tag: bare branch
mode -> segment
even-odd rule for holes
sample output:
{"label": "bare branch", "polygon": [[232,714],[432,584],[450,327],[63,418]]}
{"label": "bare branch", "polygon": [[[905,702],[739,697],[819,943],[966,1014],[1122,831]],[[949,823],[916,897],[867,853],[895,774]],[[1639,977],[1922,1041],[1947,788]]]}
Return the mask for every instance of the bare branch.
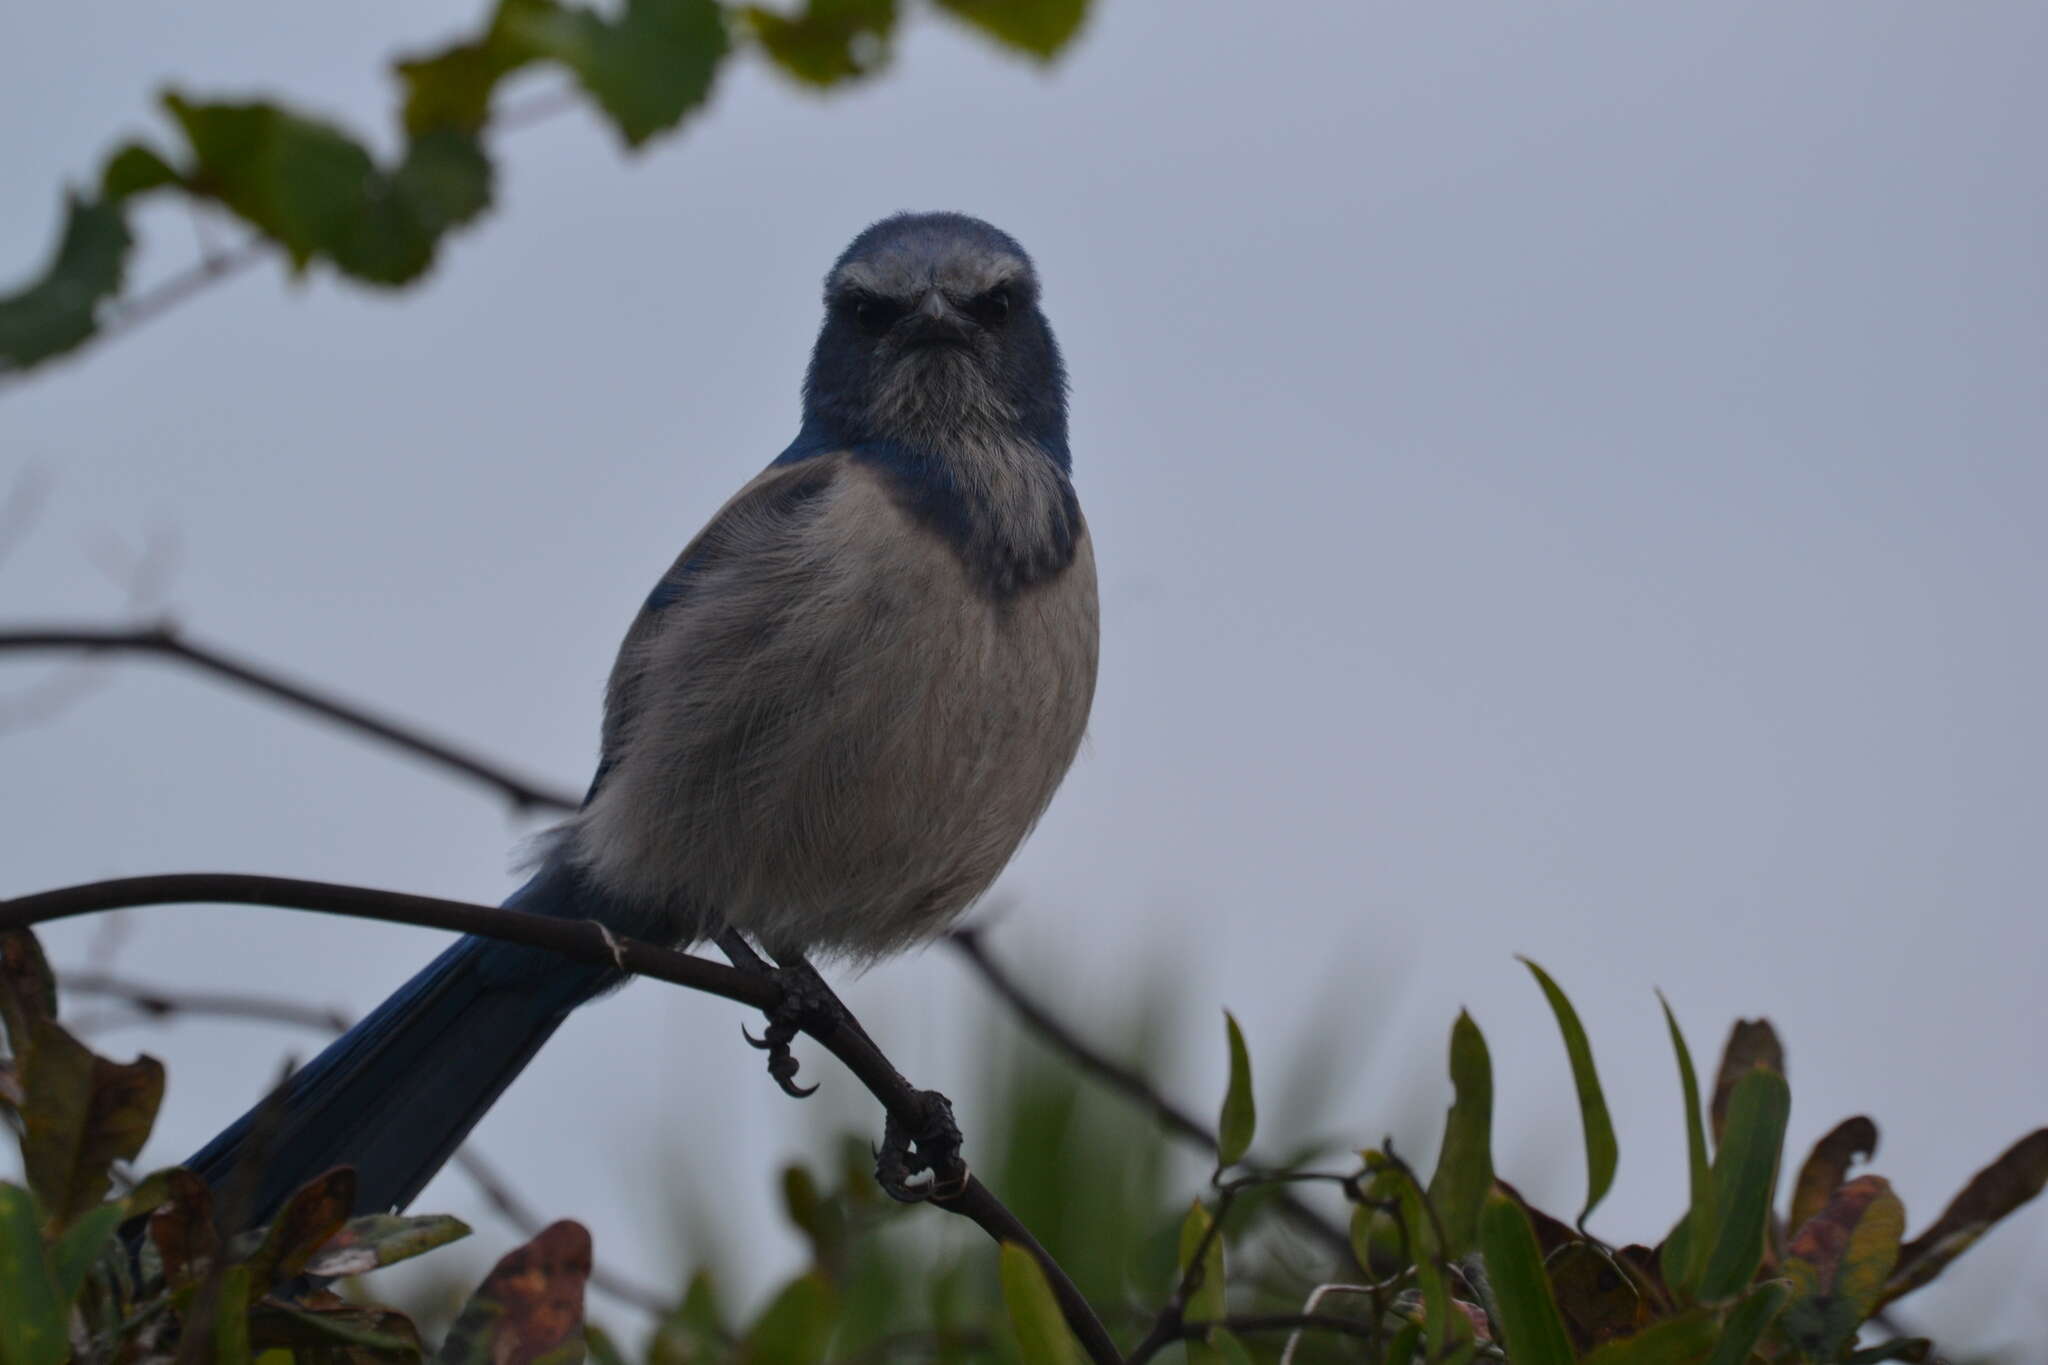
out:
{"label": "bare branch", "polygon": [[[769,980],[675,950],[609,935],[593,921],[573,921],[429,897],[294,879],[230,874],[167,874],[82,884],[0,901],[0,931],[129,906],[192,903],[243,904],[308,910],[461,932],[546,949],[568,959],[609,967],[715,994],[765,1011],[781,1002],[782,988]],[[1073,1282],[1030,1231],[978,1178],[968,1173],[957,1191],[935,1194],[928,1203],[971,1220],[997,1243],[1017,1242],[1040,1262],[1069,1324],[1094,1362],[1119,1362],[1121,1357],[1101,1322]],[[846,1065],[897,1122],[916,1132],[926,1117],[923,1096],[877,1048],[851,1014],[836,1013],[804,1024],[804,1031]]]}
{"label": "bare branch", "polygon": [[269,696],[457,772],[498,791],[519,811],[574,810],[579,802],[571,795],[526,779],[419,728],[339,698],[211,646],[194,644],[168,624],[133,627],[50,627],[0,631],[0,651],[86,650],[94,653],[127,652],[172,659],[213,674],[245,688]]}
{"label": "bare branch", "polygon": [[[953,931],[945,941],[958,951],[1033,1032],[1113,1091],[1149,1110],[1166,1130],[1213,1155],[1218,1147],[1216,1133],[1162,1094],[1142,1075],[1092,1046],[1051,1014],[988,955],[976,929],[969,927]],[[1282,1190],[1273,1196],[1273,1206],[1298,1229],[1321,1243],[1332,1253],[1349,1261],[1352,1252],[1347,1234],[1293,1194]]]}

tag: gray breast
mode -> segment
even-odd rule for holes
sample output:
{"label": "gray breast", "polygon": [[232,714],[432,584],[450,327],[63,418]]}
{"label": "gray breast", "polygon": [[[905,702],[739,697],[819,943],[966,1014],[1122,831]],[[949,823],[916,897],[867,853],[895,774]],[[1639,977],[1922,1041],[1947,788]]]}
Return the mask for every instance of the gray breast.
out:
{"label": "gray breast", "polygon": [[758,543],[719,559],[622,661],[637,700],[616,768],[569,833],[570,851],[610,891],[643,904],[660,901],[684,938],[730,923],[774,947],[870,957],[937,933],[992,882],[1038,819],[1079,748],[1092,698],[1097,666],[1097,607],[1093,553],[1083,526],[1073,562],[1060,574],[1000,600],[983,591],[952,543],[908,517],[882,472],[843,461],[830,490],[806,510],[800,530],[762,528]]}

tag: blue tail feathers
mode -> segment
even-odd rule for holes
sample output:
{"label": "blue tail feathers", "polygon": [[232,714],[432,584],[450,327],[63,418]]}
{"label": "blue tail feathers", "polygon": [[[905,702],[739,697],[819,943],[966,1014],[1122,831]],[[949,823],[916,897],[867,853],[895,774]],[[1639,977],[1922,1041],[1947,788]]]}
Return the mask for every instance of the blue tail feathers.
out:
{"label": "blue tail feathers", "polygon": [[[478,1120],[573,1009],[623,980],[618,972],[501,941],[466,936],[446,950],[363,1020],[290,1078],[274,1108],[259,1104],[184,1163],[219,1193],[246,1159],[259,1163],[244,1224],[265,1223],[293,1190],[332,1166],[347,1164],[357,1169],[356,1213],[379,1212],[405,1206],[445,1163]],[[574,918],[582,898],[575,872],[551,862],[508,899],[507,908]]]}

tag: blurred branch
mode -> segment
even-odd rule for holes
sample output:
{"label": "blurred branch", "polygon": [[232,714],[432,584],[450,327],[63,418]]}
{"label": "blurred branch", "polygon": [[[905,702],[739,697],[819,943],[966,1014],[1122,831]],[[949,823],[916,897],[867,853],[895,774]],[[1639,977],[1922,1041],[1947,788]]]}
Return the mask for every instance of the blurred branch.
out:
{"label": "blurred branch", "polygon": [[[548,950],[562,957],[685,986],[767,1011],[782,1003],[783,991],[775,982],[678,951],[615,936],[594,921],[572,921],[430,897],[294,879],[230,874],[166,874],[77,885],[0,901],[0,932],[116,908],[184,903],[245,904],[298,909],[461,932]],[[952,1193],[936,1193],[926,1202],[971,1220],[997,1243],[1014,1242],[1030,1252],[1043,1268],[1069,1324],[1095,1362],[1115,1362],[1122,1359],[1104,1327],[1069,1276],[1014,1214],[970,1172]],[[802,1024],[802,1031],[835,1055],[884,1106],[892,1120],[914,1134],[929,1116],[924,1096],[885,1057],[850,1013],[837,1012]]]}
{"label": "blurred branch", "polygon": [[1202,1339],[1215,1330],[1226,1330],[1236,1334],[1255,1334],[1273,1332],[1324,1331],[1371,1341],[1384,1335],[1371,1324],[1325,1314],[1296,1313],[1235,1315],[1213,1320],[1177,1322],[1155,1341],[1147,1339],[1127,1357],[1127,1365],[1140,1365],[1174,1342]]}
{"label": "blurred branch", "polygon": [[[1056,1018],[990,957],[977,929],[970,927],[955,930],[946,938],[1002,1000],[1012,1008],[1027,1027],[1085,1072],[1094,1076],[1113,1091],[1150,1110],[1165,1129],[1213,1155],[1217,1146],[1216,1133],[1158,1091],[1146,1077],[1099,1051]],[[1295,1226],[1347,1261],[1352,1257],[1348,1234],[1290,1192],[1282,1190],[1273,1194],[1273,1206]]]}
{"label": "blurred branch", "polygon": [[[345,1012],[302,1005],[286,999],[234,992],[174,991],[106,971],[88,970],[63,973],[59,985],[66,992],[115,1000],[152,1019],[164,1019],[179,1015],[250,1020],[302,1027],[335,1035],[345,1033],[354,1022]],[[518,1195],[505,1175],[468,1144],[458,1148],[450,1160],[468,1176],[486,1203],[529,1239],[549,1223]],[[674,1307],[671,1297],[600,1266],[593,1267],[590,1285],[625,1303],[654,1315],[666,1314]]]}
{"label": "blurred branch", "polygon": [[520,812],[535,810],[573,811],[579,803],[570,795],[529,781],[421,729],[328,694],[210,646],[194,644],[168,624],[126,628],[64,627],[0,631],[0,651],[86,650],[95,653],[125,652],[149,655],[185,663],[247,689],[285,702],[305,711],[462,774],[498,791]]}

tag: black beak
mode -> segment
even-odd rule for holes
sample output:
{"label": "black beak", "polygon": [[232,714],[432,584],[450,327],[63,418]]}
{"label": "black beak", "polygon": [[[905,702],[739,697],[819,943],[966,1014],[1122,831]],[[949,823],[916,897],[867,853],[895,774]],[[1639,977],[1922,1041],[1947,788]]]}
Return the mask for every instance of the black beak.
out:
{"label": "black beak", "polygon": [[956,309],[940,289],[929,289],[918,305],[899,324],[899,329],[908,341],[918,344],[964,344],[971,340],[974,329],[972,321]]}

